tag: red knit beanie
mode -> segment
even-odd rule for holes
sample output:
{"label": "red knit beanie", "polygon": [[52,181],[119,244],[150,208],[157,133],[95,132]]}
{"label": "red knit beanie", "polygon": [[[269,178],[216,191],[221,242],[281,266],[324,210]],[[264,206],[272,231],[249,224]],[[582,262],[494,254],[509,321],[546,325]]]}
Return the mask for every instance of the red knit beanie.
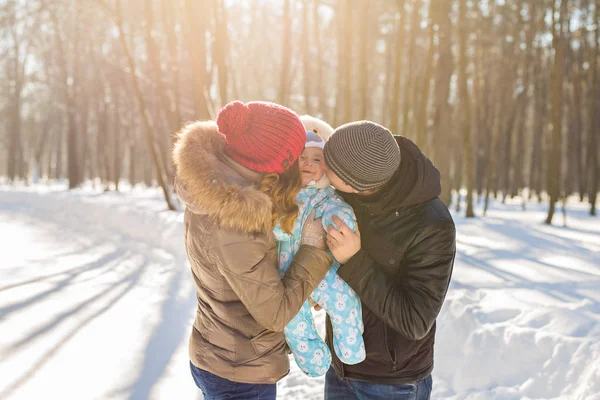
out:
{"label": "red knit beanie", "polygon": [[265,102],[251,102],[244,104],[238,100],[225,105],[219,112],[216,121],[219,132],[225,136],[226,140],[225,151],[227,155],[240,164],[254,171],[264,173],[282,173],[290,167],[297,159],[304,149],[306,138],[305,128],[297,115],[290,109],[273,103]]}

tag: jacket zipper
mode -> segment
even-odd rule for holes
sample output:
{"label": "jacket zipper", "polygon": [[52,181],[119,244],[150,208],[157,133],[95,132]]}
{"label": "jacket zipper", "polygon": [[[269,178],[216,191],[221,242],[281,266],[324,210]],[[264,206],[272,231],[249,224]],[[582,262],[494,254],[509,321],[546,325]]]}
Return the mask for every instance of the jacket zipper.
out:
{"label": "jacket zipper", "polygon": [[393,344],[391,336],[388,331],[389,329],[386,323],[385,325],[384,333],[385,335],[385,342],[386,350],[388,353],[392,362],[392,371],[396,373],[397,366],[396,353],[395,348]]}

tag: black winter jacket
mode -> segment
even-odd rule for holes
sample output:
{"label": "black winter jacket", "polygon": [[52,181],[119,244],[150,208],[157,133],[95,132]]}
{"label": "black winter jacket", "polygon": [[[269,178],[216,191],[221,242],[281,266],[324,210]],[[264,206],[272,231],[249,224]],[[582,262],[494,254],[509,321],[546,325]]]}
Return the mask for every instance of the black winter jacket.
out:
{"label": "black winter jacket", "polygon": [[367,356],[364,362],[352,366],[342,364],[333,351],[331,321],[327,318],[327,342],[333,356],[332,364],[337,374],[345,378],[385,384],[412,383],[428,376],[433,370],[433,351],[436,319],[446,295],[454,263],[456,244],[454,223],[448,209],[438,197],[440,193],[440,173],[411,140],[396,136],[401,152],[401,164],[390,182],[373,195],[340,194],[354,207],[361,235],[361,250],[338,270],[338,274],[357,292],[363,303],[364,338]]}

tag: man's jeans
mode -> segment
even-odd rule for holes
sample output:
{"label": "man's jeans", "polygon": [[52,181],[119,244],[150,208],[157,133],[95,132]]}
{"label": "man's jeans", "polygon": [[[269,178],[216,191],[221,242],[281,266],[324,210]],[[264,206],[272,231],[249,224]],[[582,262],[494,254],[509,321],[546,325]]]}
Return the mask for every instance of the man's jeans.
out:
{"label": "man's jeans", "polygon": [[431,375],[413,384],[379,384],[339,378],[332,367],[326,373],[325,388],[325,400],[348,400],[352,399],[365,400],[377,399],[394,400],[429,400],[432,389],[432,379]]}
{"label": "man's jeans", "polygon": [[233,382],[196,367],[190,362],[191,373],[196,384],[202,391],[205,400],[220,400],[224,399],[239,400],[276,400],[276,384],[253,384]]}

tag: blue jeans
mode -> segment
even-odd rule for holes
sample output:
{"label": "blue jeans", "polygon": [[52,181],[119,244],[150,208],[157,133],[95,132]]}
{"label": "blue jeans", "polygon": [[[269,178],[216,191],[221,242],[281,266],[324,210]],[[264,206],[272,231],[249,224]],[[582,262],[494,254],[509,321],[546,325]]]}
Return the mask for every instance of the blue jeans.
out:
{"label": "blue jeans", "polygon": [[253,384],[233,382],[196,367],[190,362],[191,373],[196,385],[200,388],[203,393],[205,400],[276,400],[276,384]]}
{"label": "blue jeans", "polygon": [[431,375],[413,384],[379,384],[339,378],[332,367],[326,373],[325,386],[325,400],[348,400],[352,399],[363,400],[379,399],[392,400],[429,400],[432,389],[432,379]]}

